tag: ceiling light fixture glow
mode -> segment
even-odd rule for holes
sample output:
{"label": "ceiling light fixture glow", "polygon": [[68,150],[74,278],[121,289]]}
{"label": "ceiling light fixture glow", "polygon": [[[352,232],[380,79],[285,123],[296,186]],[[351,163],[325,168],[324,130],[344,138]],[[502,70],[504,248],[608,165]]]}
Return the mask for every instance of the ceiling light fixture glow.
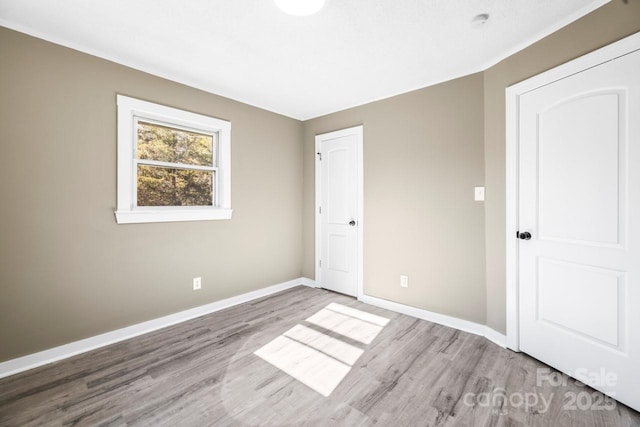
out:
{"label": "ceiling light fixture glow", "polygon": [[306,16],[311,15],[318,12],[324,5],[326,0],[274,0],[275,4],[283,11],[288,14],[292,15],[301,16]]}

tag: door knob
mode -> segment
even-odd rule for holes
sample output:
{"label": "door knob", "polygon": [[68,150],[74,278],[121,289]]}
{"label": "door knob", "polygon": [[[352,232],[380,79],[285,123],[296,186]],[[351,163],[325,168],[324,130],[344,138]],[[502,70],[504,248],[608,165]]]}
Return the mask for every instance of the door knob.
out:
{"label": "door knob", "polygon": [[348,224],[348,225],[353,226],[357,225],[356,224],[356,221],[353,219],[351,219]]}
{"label": "door knob", "polygon": [[517,235],[517,236],[519,239],[526,240],[530,240],[532,236],[530,232],[526,232],[520,233],[518,230]]}

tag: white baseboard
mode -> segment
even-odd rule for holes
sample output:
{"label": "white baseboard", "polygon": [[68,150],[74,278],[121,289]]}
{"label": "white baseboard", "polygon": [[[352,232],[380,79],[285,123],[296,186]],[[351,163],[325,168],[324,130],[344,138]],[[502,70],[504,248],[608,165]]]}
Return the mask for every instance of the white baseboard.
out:
{"label": "white baseboard", "polygon": [[[224,309],[279,292],[301,285],[316,288],[320,286],[316,281],[305,277],[293,280],[183,311],[74,342],[0,363],[0,378],[2,378],[99,348],[154,331]],[[457,329],[485,337],[499,346],[506,348],[506,336],[485,325],[457,318],[367,295],[361,295],[358,299],[364,303]]]}
{"label": "white baseboard", "polygon": [[315,280],[304,277],[303,276],[300,280],[303,285],[314,288],[318,288],[320,287],[319,285]]}
{"label": "white baseboard", "polygon": [[358,300],[365,303],[382,308],[417,318],[429,321],[484,337],[496,344],[502,347],[506,348],[506,336],[485,325],[434,312],[371,296],[365,295],[360,295]]}
{"label": "white baseboard", "polygon": [[499,332],[488,326],[485,326],[485,331],[484,335],[487,339],[500,346],[504,348],[507,348],[506,339],[506,335]]}
{"label": "white baseboard", "polygon": [[301,285],[315,287],[315,281],[305,278],[300,278],[285,282],[247,293],[183,311],[109,332],[85,339],[66,344],[46,350],[0,363],[0,378],[5,377],[37,367],[67,358],[163,328],[243,303],[250,301]]}

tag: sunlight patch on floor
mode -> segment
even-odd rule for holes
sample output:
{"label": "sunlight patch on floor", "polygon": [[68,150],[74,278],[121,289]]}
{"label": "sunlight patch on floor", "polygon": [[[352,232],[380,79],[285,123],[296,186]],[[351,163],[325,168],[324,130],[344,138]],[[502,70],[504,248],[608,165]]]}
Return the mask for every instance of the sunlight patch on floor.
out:
{"label": "sunlight patch on floor", "polygon": [[356,309],[336,303],[330,303],[326,308],[326,309],[353,317],[367,322],[381,326],[386,326],[389,321],[389,319]]}
{"label": "sunlight patch on floor", "polygon": [[354,364],[361,355],[363,354],[364,350],[327,335],[314,329],[301,325],[298,325],[283,334],[284,336],[306,345],[330,356],[350,366]]}
{"label": "sunlight patch on floor", "polygon": [[254,353],[255,354],[327,398],[352,367],[310,347],[293,340],[285,336],[278,337]]}
{"label": "sunlight patch on floor", "polygon": [[321,329],[333,332],[334,337],[304,325],[296,325],[258,350],[254,354],[324,396],[328,398],[363,353],[363,349],[335,337],[336,333],[359,343],[370,344],[389,321],[388,319],[336,303],[332,303],[305,320]]}
{"label": "sunlight patch on floor", "polygon": [[355,309],[338,304],[333,303],[306,319],[306,321],[313,324],[347,337],[364,344],[370,344],[386,324],[388,319],[377,316]]}

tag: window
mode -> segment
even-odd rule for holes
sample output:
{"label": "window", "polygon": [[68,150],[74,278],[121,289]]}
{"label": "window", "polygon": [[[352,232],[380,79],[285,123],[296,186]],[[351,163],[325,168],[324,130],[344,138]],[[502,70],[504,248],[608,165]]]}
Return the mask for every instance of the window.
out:
{"label": "window", "polygon": [[229,219],[232,213],[230,201],[230,122],[136,99],[118,95],[118,201],[115,215],[118,223],[135,223]]}

